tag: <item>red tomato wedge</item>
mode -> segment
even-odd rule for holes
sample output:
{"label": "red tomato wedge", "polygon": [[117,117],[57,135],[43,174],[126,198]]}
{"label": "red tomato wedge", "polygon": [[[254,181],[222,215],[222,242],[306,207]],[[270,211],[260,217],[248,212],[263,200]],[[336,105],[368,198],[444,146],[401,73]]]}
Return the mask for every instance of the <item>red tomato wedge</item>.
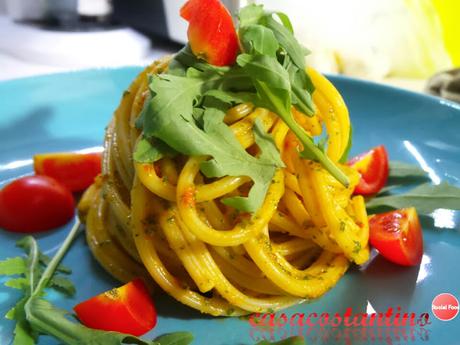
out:
{"label": "red tomato wedge", "polygon": [[390,261],[405,266],[414,266],[420,264],[423,254],[423,236],[421,227],[416,210],[412,207],[375,215],[369,219],[370,233],[370,244],[378,250],[380,254]]}
{"label": "red tomato wedge", "polygon": [[347,164],[355,168],[356,168],[361,175],[361,179],[355,189],[353,194],[366,195],[371,195],[380,191],[386,183],[389,175],[389,168],[388,155],[385,147],[382,145],[371,149],[371,150],[351,159]]}
{"label": "red tomato wedge", "polygon": [[221,66],[234,65],[239,48],[239,44],[237,34],[230,13],[219,0],[188,0],[180,10],[180,15],[189,22],[188,33],[187,31],[190,46],[193,52],[196,56],[205,60],[212,65]]}
{"label": "red tomato wedge", "polygon": [[86,189],[93,183],[95,178],[101,171],[101,153],[89,153],[85,154],[70,152],[64,152],[62,153],[52,153],[38,154],[34,156],[34,170],[37,175],[44,175],[52,177],[60,182],[73,192],[78,192]]}
{"label": "red tomato wedge", "polygon": [[4,187],[0,192],[0,227],[15,232],[35,232],[48,230],[66,224],[73,216],[75,211],[74,206],[74,200],[72,194],[67,188],[57,181],[47,176],[27,176],[16,180]]}
{"label": "red tomato wedge", "polygon": [[74,309],[79,319],[85,326],[96,329],[121,332],[137,336],[143,335],[154,327],[157,321],[157,314],[152,300],[146,287],[141,279],[136,279],[118,288],[113,289],[98,295],[76,305]]}

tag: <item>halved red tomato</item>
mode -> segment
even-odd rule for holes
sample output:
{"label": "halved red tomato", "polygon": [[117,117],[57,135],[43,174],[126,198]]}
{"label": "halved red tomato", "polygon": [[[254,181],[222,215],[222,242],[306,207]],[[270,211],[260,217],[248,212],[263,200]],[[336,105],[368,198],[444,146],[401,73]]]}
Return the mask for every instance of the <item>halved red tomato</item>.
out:
{"label": "halved red tomato", "polygon": [[48,230],[66,224],[73,216],[75,211],[74,206],[74,200],[71,192],[56,180],[46,176],[25,176],[14,181],[5,186],[0,192],[0,227],[13,232],[35,232]]}
{"label": "halved red tomato", "polygon": [[84,190],[90,186],[94,181],[95,177],[101,172],[101,153],[87,153],[85,154],[73,152],[64,152],[60,153],[52,153],[38,154],[34,156],[34,170],[37,175],[45,175],[54,178],[60,182],[73,192],[76,192]]}
{"label": "halved red tomato", "polygon": [[371,150],[351,159],[347,164],[358,170],[361,175],[361,179],[355,189],[353,194],[366,195],[371,195],[380,191],[386,183],[389,175],[389,168],[388,155],[384,146],[382,145],[371,149]]}
{"label": "halved red tomato", "polygon": [[369,243],[378,250],[380,254],[390,261],[405,266],[414,266],[420,264],[423,254],[423,236],[421,227],[415,207],[407,208],[371,216],[369,220],[370,234]]}
{"label": "halved red tomato", "polygon": [[91,328],[109,331],[115,331],[130,334],[135,336],[139,336],[146,333],[156,325],[157,319],[156,311],[152,300],[146,287],[141,279],[136,279],[120,287],[107,291],[78,304],[74,308],[79,320],[86,326]]}
{"label": "halved red tomato", "polygon": [[221,66],[231,65],[235,62],[239,47],[237,34],[230,14],[223,4],[218,0],[188,0],[180,10],[180,15],[189,22],[188,33],[189,44],[193,52],[196,56],[205,60],[212,65]]}

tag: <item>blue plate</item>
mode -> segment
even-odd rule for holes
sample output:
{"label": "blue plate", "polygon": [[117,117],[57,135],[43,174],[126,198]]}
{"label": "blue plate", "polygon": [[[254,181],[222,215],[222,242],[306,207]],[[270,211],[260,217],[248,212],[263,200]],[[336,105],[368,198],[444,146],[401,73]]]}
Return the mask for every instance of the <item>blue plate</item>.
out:
{"label": "blue plate", "polygon": [[[431,312],[432,299],[438,294],[444,292],[460,295],[460,276],[456,267],[460,254],[459,213],[448,210],[439,210],[431,217],[424,220],[425,253],[421,267],[407,268],[394,265],[377,256],[364,268],[352,268],[336,287],[319,300],[291,308],[276,315],[275,322],[282,324],[286,317],[289,324],[276,327],[253,327],[247,319],[207,317],[185,307],[166,296],[158,294],[156,300],[159,316],[158,326],[145,337],[149,338],[172,331],[188,330],[194,333],[197,344],[227,345],[252,344],[263,339],[278,339],[297,334],[305,336],[308,344],[367,343],[457,344],[460,337],[459,317],[449,322],[441,322]],[[16,80],[0,83],[0,180],[2,185],[19,176],[33,172],[31,158],[36,153],[57,151],[78,150],[101,145],[105,127],[118,103],[123,91],[140,70],[139,68],[123,68],[111,70],[93,70]],[[460,107],[442,100],[375,84],[339,77],[330,77],[348,103],[354,127],[354,143],[352,153],[356,154],[384,142],[392,159],[417,164],[427,170],[434,182],[447,181],[460,186]],[[117,282],[104,272],[92,256],[81,235],[63,261],[73,269],[72,280],[77,283],[77,294],[72,300],[55,293],[50,296],[54,303],[69,310],[76,303],[115,286]],[[322,329],[317,323],[311,327],[289,322],[295,313],[316,314],[328,313],[332,317],[337,313],[343,315],[349,307],[353,313],[387,312],[390,307],[395,315],[400,307],[400,312],[415,313],[417,320],[422,313],[428,314],[428,324],[411,327],[364,327],[343,326]],[[53,255],[71,226],[66,226],[51,232],[37,235],[41,248],[49,255]],[[15,241],[22,236],[0,230],[1,259],[18,255],[20,251],[15,246]],[[4,314],[19,296],[16,292],[0,285],[0,315]],[[10,344],[12,337],[12,322],[0,319],[0,344]],[[56,344],[55,340],[43,336],[39,344]],[[319,322],[312,314],[310,320],[313,324]]]}

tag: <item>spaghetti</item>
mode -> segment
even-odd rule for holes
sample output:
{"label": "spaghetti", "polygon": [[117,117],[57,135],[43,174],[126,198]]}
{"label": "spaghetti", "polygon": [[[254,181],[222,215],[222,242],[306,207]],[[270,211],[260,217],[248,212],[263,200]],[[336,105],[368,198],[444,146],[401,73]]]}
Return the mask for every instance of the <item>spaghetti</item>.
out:
{"label": "spaghetti", "polygon": [[[351,195],[359,179],[358,172],[347,166],[338,164],[351,182],[347,188],[333,178],[319,163],[299,158],[299,142],[283,121],[268,110],[244,102],[230,109],[224,119],[242,146],[250,152],[254,145],[253,124],[259,118],[266,131],[271,134],[286,167],[278,169],[273,177],[262,206],[252,214],[239,213],[221,202],[222,198],[246,194],[252,180],[246,177],[207,178],[199,171],[200,163],[209,158],[200,156],[165,158],[151,164],[133,162],[133,151],[141,133],[134,125],[148,93],[148,75],[162,73],[167,70],[169,61],[165,59],[149,66],[135,79],[123,97],[106,132],[102,174],[81,200],[79,208],[86,221],[87,239],[94,256],[108,272],[121,281],[127,281],[139,276],[158,286],[179,301],[202,312],[217,316],[235,315],[279,309],[321,296],[335,285],[348,268],[350,261],[360,264],[368,260],[368,222],[363,197]],[[328,136],[327,155],[336,164],[348,146],[350,122],[347,109],[340,95],[329,81],[313,69],[307,69],[316,89],[313,95],[316,111],[313,117],[305,117],[293,108],[294,119],[312,136],[326,132]]]}

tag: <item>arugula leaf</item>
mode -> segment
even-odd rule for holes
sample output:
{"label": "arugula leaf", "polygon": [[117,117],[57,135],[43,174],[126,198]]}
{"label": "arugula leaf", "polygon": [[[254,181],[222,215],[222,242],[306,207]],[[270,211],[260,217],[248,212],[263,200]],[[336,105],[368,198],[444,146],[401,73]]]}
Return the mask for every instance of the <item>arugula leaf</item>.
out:
{"label": "arugula leaf", "polygon": [[[239,143],[231,130],[223,121],[224,113],[223,109],[207,107],[202,98],[213,97],[225,98],[221,92],[209,90],[219,90],[219,84],[227,78],[212,72],[201,72],[192,68],[188,68],[186,77],[167,75],[153,76],[150,86],[153,97],[147,108],[144,126],[144,136],[158,138],[175,150],[184,154],[192,156],[212,156],[210,160],[201,164],[201,171],[208,177],[237,176],[248,176],[253,180],[254,184],[247,198],[230,199],[226,200],[239,210],[251,212],[255,211],[263,201],[265,194],[276,168],[280,166],[280,159],[273,160],[274,155],[255,157],[246,152]],[[226,100],[236,97],[236,94],[228,94]],[[260,141],[267,141],[267,137],[259,137]],[[232,74],[228,78],[237,78]],[[197,117],[198,112],[203,115]],[[269,146],[265,145],[262,150]],[[203,102],[203,108],[200,107]]]}
{"label": "arugula leaf", "polygon": [[273,19],[272,14],[269,14],[264,17],[265,26],[273,31],[273,33],[281,46],[291,58],[293,62],[300,70],[305,71],[305,54],[304,50],[295,38],[292,32],[284,26]]}
{"label": "arugula leaf", "polygon": [[283,26],[273,19],[273,14],[269,14],[265,16],[263,21],[266,26],[272,31],[285,53],[280,55],[283,56],[283,65],[289,73],[290,81],[292,90],[291,97],[293,105],[300,111],[307,115],[313,116],[314,108],[311,96],[314,90],[314,86],[309,77],[305,72],[305,56],[308,52],[298,43],[293,34],[292,24],[287,16],[280,12],[275,13],[279,17],[283,24]]}
{"label": "arugula leaf", "polygon": [[[16,320],[16,324],[14,330],[14,336],[13,345],[35,345],[38,338],[38,333],[32,330],[30,325],[26,318],[26,316],[22,309],[22,313],[20,314],[16,311],[14,319]],[[19,307],[23,308],[23,305],[19,305],[17,310],[20,310]]]}
{"label": "arugula leaf", "polygon": [[15,289],[23,290],[24,289],[28,286],[28,282],[25,277],[21,277],[19,278],[13,278],[8,280],[3,284],[6,286]]}
{"label": "arugula leaf", "polygon": [[203,102],[203,107],[216,107],[222,110],[224,110],[220,108],[222,102],[227,108],[235,105],[247,102],[252,103],[256,97],[255,93],[245,92],[227,92],[220,90],[214,89],[216,90],[210,90],[203,94],[204,101]]}
{"label": "arugula leaf", "polygon": [[257,343],[256,345],[304,345],[306,344],[305,340],[301,337],[297,336],[293,336],[279,341],[273,342],[267,341],[269,340],[264,340]]}
{"label": "arugula leaf", "polygon": [[371,199],[366,202],[366,206],[369,212],[384,207],[396,209],[414,206],[420,214],[428,214],[437,209],[443,208],[447,209],[460,210],[460,188],[444,182],[438,185],[433,185],[430,183],[425,183],[403,194],[398,195],[378,196]]}
{"label": "arugula leaf", "polygon": [[[5,317],[16,322],[14,330],[14,334],[13,345],[34,345],[38,335],[31,327],[27,319],[24,307],[28,299],[32,295],[39,271],[39,254],[38,247],[35,241],[32,237],[28,236],[17,242],[17,246],[21,247],[27,251],[28,255],[26,259],[19,257],[20,258],[7,259],[0,264],[4,268],[2,271],[4,275],[24,275],[23,280],[25,284],[21,284],[24,295],[7,313]],[[17,288],[17,278],[13,278],[10,284]],[[6,286],[11,280],[5,283]],[[22,261],[23,264],[18,264]]]}
{"label": "arugula leaf", "polygon": [[240,28],[239,33],[240,41],[242,45],[246,52],[253,54],[254,53],[275,57],[279,46],[278,42],[275,36],[271,30],[262,25],[255,24],[251,24]]}
{"label": "arugula leaf", "polygon": [[148,139],[144,137],[142,137],[137,144],[133,156],[134,160],[141,163],[149,163],[157,161],[164,157],[173,157],[177,155],[177,152],[162,141],[158,139],[152,138]]}
{"label": "arugula leaf", "polygon": [[427,172],[422,169],[418,166],[411,164],[406,163],[397,161],[390,161],[389,168],[389,178],[419,178],[423,177],[427,178]]}
{"label": "arugula leaf", "polygon": [[313,116],[315,111],[314,110],[314,104],[311,96],[314,90],[313,85],[308,75],[302,70],[295,68],[291,68],[291,72],[289,74],[291,85],[292,92],[291,95],[292,103],[299,111],[308,116]]}
{"label": "arugula leaf", "polygon": [[64,277],[60,276],[53,276],[51,280],[50,281],[50,286],[62,292],[66,295],[70,297],[76,294],[76,289],[73,283],[68,279]]}
{"label": "arugula leaf", "polygon": [[[222,202],[237,209],[242,210],[254,211],[259,207],[263,200],[277,167],[284,167],[284,164],[281,159],[278,151],[272,137],[267,133],[265,132],[262,124],[258,118],[254,124],[253,130],[256,144],[260,147],[261,153],[258,160],[261,164],[266,164],[266,167],[261,165],[256,173],[252,168],[250,172],[254,174],[249,176],[253,179],[254,184],[249,193],[248,197],[235,197],[223,199]],[[272,166],[273,161],[277,166]],[[202,163],[207,164],[208,162]]]}
{"label": "arugula leaf", "polygon": [[190,344],[193,340],[193,335],[189,332],[176,332],[174,333],[166,334],[156,338],[155,340],[156,342],[161,344],[162,345],[186,345]]}
{"label": "arugula leaf", "polygon": [[284,68],[288,71],[292,90],[291,98],[294,105],[299,111],[309,116],[313,116],[314,112],[314,106],[312,98],[312,95],[315,89],[313,84],[310,78],[304,69],[300,69],[293,63],[291,59],[288,55],[284,55],[282,60],[282,64]]}
{"label": "arugula leaf", "polygon": [[[193,121],[192,115],[194,101],[200,93],[201,87],[208,82],[205,78],[182,77],[164,74],[166,75],[152,75],[150,86],[151,91],[154,96],[145,109],[145,115],[143,128],[145,137],[149,138],[154,137],[161,139],[176,150],[180,152],[185,143],[180,141],[184,139],[180,134],[175,132],[175,130],[181,130],[181,123],[185,121]],[[177,136],[178,140],[172,141]]]}
{"label": "arugula leaf", "polygon": [[[66,274],[71,274],[72,272],[72,270],[68,267],[62,264],[59,264],[55,271]],[[46,266],[47,265],[49,264],[51,260],[48,256],[44,254],[39,251],[39,260],[41,264]]]}
{"label": "arugula leaf", "polygon": [[377,194],[377,196],[382,196],[389,193],[390,192],[397,189],[404,186],[402,185],[404,184],[388,184],[382,188]]}
{"label": "arugula leaf", "polygon": [[265,14],[265,12],[263,8],[263,5],[259,5],[251,4],[241,8],[238,15],[239,23],[239,28],[254,24],[258,24],[259,22]]}
{"label": "arugula leaf", "polygon": [[185,76],[187,71],[187,67],[192,67],[200,71],[210,71],[218,73],[222,75],[230,70],[230,68],[226,66],[217,66],[211,65],[196,57],[193,53],[189,45],[187,44],[177,53],[175,55],[168,67],[168,74],[179,76]]}
{"label": "arugula leaf", "polygon": [[284,118],[292,118],[291,111],[291,101],[290,97],[291,87],[289,81],[289,74],[278,62],[275,58],[263,55],[256,55],[242,54],[237,57],[237,62],[247,74],[251,76],[253,82],[258,93],[259,98],[257,100],[260,106],[263,106],[276,113],[286,121]]}
{"label": "arugula leaf", "polygon": [[237,58],[237,62],[247,74],[251,76],[258,93],[258,97],[256,101],[260,106],[265,107],[277,114],[286,124],[302,143],[305,149],[301,154],[302,157],[320,162],[334,177],[344,185],[348,185],[349,182],[347,177],[329,158],[320,148],[315,145],[312,139],[293,118],[291,112],[290,86],[288,72],[280,65],[276,59],[263,55],[254,55],[242,54]]}
{"label": "arugula leaf", "polygon": [[0,275],[12,275],[21,274],[25,273],[25,272],[27,268],[24,258],[20,257],[17,257],[13,258],[9,258],[5,260],[0,262]]}
{"label": "arugula leaf", "polygon": [[[28,291],[31,285],[31,278],[35,281],[36,277],[42,274],[43,270],[42,266],[49,264],[51,258],[39,251],[35,241],[32,237],[27,236],[17,242],[17,246],[27,251],[32,252],[27,259],[22,258],[22,257],[10,258],[0,262],[0,275],[6,275],[10,276],[15,275],[23,275],[24,277],[13,278],[6,281],[4,285],[11,288]],[[51,277],[50,286],[54,287],[63,292],[68,296],[72,296],[75,292],[75,288],[71,281],[60,275],[55,274]],[[56,269],[56,273],[70,274],[71,270],[63,265],[59,265]],[[30,270],[32,266],[34,270]],[[30,275],[32,271],[34,275]]]}
{"label": "arugula leaf", "polygon": [[222,200],[225,204],[230,205],[239,210],[250,212],[254,212],[262,203],[267,190],[275,172],[276,168],[284,166],[281,160],[271,137],[263,134],[264,132],[260,124],[256,122],[253,129],[256,142],[263,153],[257,158],[247,153],[241,146],[229,128],[222,121],[224,113],[215,109],[209,108],[205,110],[203,117],[204,121],[204,132],[213,140],[209,144],[203,139],[200,147],[200,151],[194,154],[199,155],[210,154],[213,158],[201,164],[201,171],[208,177],[219,177],[227,175],[234,176],[248,176],[253,180],[254,184],[249,192],[248,197],[239,197],[229,198]]}
{"label": "arugula leaf", "polygon": [[275,15],[277,15],[281,22],[284,26],[286,28],[293,34],[294,32],[292,24],[289,18],[285,13],[281,12],[274,12]]}

